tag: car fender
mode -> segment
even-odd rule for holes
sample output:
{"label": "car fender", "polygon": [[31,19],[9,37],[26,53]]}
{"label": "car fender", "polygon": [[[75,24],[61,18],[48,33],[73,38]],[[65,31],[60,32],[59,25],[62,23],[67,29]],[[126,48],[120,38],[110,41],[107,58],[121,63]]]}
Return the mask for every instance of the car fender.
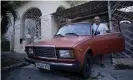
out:
{"label": "car fender", "polygon": [[88,51],[91,58],[93,57],[93,51],[91,47],[90,46],[86,48],[83,54],[82,59],[80,62],[81,62],[81,68],[83,66],[84,60],[86,53],[88,56]]}

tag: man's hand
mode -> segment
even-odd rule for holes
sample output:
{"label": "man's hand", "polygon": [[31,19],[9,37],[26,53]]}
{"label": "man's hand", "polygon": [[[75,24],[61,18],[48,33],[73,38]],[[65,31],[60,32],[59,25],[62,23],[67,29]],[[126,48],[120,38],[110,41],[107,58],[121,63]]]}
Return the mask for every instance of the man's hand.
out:
{"label": "man's hand", "polygon": [[110,31],[108,30],[105,32],[110,33]]}
{"label": "man's hand", "polygon": [[95,36],[100,34],[100,32],[98,31],[94,33]]}

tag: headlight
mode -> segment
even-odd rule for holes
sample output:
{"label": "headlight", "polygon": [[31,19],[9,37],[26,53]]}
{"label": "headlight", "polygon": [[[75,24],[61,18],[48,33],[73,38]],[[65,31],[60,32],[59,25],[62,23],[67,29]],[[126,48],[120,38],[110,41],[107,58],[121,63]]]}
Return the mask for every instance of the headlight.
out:
{"label": "headlight", "polygon": [[63,58],[74,58],[74,55],[73,50],[59,50],[59,56]]}
{"label": "headlight", "polygon": [[33,54],[33,48],[29,48],[28,51],[29,54]]}

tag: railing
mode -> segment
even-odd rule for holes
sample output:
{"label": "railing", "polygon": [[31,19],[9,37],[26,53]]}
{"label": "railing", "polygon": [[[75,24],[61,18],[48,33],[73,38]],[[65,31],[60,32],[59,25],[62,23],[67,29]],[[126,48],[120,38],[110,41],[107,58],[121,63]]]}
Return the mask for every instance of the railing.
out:
{"label": "railing", "polygon": [[[133,23],[130,23],[132,24],[125,22],[127,23],[122,23],[120,24],[121,30],[124,36],[125,40],[125,50],[123,52],[115,54],[113,54],[113,58],[124,58],[129,59],[133,61]],[[133,6],[131,7],[130,7],[132,3],[132,2],[127,3],[123,1],[122,2],[116,1],[114,5],[111,6],[112,21],[114,18],[114,20],[118,20],[119,24],[121,20],[122,21],[123,20],[132,21],[133,17],[133,14],[129,15],[131,14],[127,13],[131,11],[133,11]],[[123,8],[123,12],[118,11],[121,10],[117,8],[120,6],[122,6]],[[129,7],[124,7],[126,6],[127,6]],[[128,9],[128,12],[127,11]]]}
{"label": "railing", "polygon": [[[125,39],[125,51],[123,51],[132,57],[133,57],[133,33],[132,35],[133,31],[133,25],[129,24],[126,24],[131,26],[128,26],[127,30],[123,31],[123,36],[124,34],[125,38],[129,38],[127,39]],[[125,24],[127,23],[122,23]],[[127,27],[126,25],[125,27]]]}

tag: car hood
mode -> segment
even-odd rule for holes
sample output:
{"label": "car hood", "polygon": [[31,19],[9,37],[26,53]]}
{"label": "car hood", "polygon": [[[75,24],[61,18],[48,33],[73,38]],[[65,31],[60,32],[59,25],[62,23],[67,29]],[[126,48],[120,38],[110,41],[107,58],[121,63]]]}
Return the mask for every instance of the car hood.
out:
{"label": "car hood", "polygon": [[67,36],[63,37],[56,37],[51,39],[38,42],[35,43],[31,45],[27,45],[30,46],[34,46],[32,45],[37,46],[35,45],[39,46],[52,45],[56,46],[57,47],[66,47],[64,48],[72,47],[78,43],[87,39],[87,38],[91,38],[88,36]]}

